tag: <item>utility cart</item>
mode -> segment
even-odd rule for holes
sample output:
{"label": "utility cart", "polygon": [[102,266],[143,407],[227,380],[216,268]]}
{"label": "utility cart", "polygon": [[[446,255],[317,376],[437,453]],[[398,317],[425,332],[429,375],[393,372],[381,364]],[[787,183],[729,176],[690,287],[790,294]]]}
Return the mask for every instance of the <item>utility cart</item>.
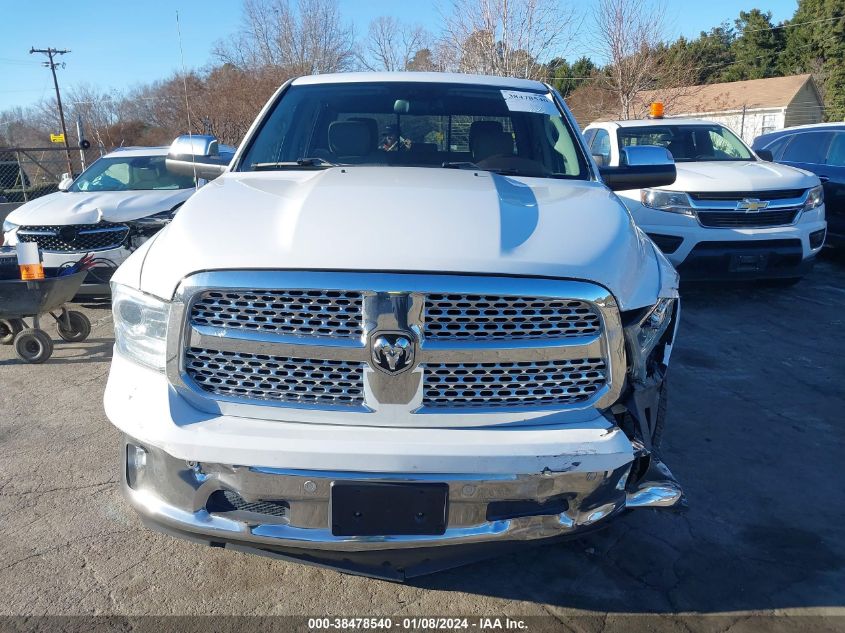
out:
{"label": "utility cart", "polygon": [[[79,342],[85,340],[91,333],[91,322],[82,312],[67,309],[64,304],[71,300],[78,291],[87,273],[82,270],[73,274],[36,280],[0,280],[0,344],[12,344],[19,359],[29,363],[42,363],[51,357],[54,348],[52,338],[40,327],[40,318],[48,314],[55,320],[58,334],[66,342]],[[26,319],[31,319],[32,327],[28,325]]]}

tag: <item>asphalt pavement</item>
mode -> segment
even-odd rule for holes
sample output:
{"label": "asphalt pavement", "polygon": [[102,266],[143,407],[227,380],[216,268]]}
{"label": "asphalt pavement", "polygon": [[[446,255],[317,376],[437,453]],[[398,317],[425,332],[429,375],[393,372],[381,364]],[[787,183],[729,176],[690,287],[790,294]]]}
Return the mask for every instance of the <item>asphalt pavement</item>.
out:
{"label": "asphalt pavement", "polygon": [[827,259],[799,285],[786,289],[757,285],[684,287],[681,330],[670,373],[671,386],[664,458],[686,490],[690,510],[681,514],[639,509],[588,537],[528,550],[400,584],[341,574],[335,571],[201,546],[146,530],[121,497],[119,486],[118,434],[103,413],[102,400],[112,349],[112,325],[107,303],[80,303],[95,325],[89,341],[77,344],[57,342],[53,359],[39,367],[18,362],[9,346],[0,349],[0,616],[89,615],[386,615],[544,616],[561,630],[598,631],[633,618],[653,630],[760,631],[761,616],[798,616],[767,621],[766,630],[843,630],[845,626],[845,494],[842,483],[845,448],[845,262]]}

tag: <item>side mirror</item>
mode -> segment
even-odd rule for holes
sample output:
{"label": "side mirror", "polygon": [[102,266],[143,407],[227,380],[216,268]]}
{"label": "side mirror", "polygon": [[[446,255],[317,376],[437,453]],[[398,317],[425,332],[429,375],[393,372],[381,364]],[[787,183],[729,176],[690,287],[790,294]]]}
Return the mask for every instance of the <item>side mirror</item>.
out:
{"label": "side mirror", "polygon": [[771,150],[761,149],[755,151],[756,154],[761,160],[769,162],[773,162],[774,159]]}
{"label": "side mirror", "polygon": [[165,163],[167,169],[175,174],[211,180],[225,172],[233,156],[233,152],[221,152],[217,139],[213,136],[203,135],[183,135],[176,138],[171,145]]}
{"label": "side mirror", "polygon": [[621,148],[621,165],[617,167],[600,166],[599,170],[605,185],[613,191],[649,188],[670,185],[675,182],[677,173],[673,157],[667,149],[657,146],[642,145]]}
{"label": "side mirror", "polygon": [[74,180],[72,176],[67,173],[63,173],[60,181],[58,185],[58,191],[67,191],[72,184]]}
{"label": "side mirror", "polygon": [[603,167],[608,165],[607,164],[606,158],[604,155],[600,154],[592,154],[592,157],[595,162],[599,167]]}

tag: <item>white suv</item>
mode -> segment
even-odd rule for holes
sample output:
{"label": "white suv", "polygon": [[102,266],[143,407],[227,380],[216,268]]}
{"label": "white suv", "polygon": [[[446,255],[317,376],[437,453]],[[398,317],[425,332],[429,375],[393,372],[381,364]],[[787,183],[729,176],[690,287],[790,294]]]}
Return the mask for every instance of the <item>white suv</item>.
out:
{"label": "white suv", "polygon": [[139,244],[169,221],[177,210],[196,190],[193,176],[174,174],[166,169],[165,162],[168,147],[140,147],[116,150],[97,160],[73,181],[63,181],[58,192],[27,202],[9,214],[3,223],[4,242],[9,246],[21,242],[36,242],[43,253],[43,261],[47,274],[52,274],[61,266],[78,260],[88,252],[96,258],[96,266],[90,270],[80,294],[97,294],[109,291],[108,283],[113,272]]}
{"label": "white suv", "polygon": [[619,166],[621,149],[641,145],[663,146],[671,153],[677,166],[677,178],[674,184],[662,187],[625,190],[618,193],[638,224],[662,250],[677,268],[683,279],[760,278],[779,279],[791,284],[808,271],[824,242],[826,226],[823,193],[818,177],[809,172],[762,160],[729,129],[717,123],[694,119],[650,119],[592,123],[583,132],[595,162],[602,166]]}

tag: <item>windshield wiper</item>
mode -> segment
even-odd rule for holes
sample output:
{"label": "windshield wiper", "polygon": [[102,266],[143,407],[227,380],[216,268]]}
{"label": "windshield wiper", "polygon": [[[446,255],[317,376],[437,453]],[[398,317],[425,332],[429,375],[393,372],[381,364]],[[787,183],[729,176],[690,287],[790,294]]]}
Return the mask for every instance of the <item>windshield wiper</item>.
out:
{"label": "windshield wiper", "polygon": [[486,171],[480,167],[476,164],[472,162],[443,162],[442,165],[443,168],[454,169],[468,169],[479,170]]}
{"label": "windshield wiper", "polygon": [[318,157],[312,157],[308,158],[301,158],[294,161],[283,161],[275,162],[253,163],[251,166],[254,171],[274,170],[295,169],[323,169],[338,166],[337,164]]}

